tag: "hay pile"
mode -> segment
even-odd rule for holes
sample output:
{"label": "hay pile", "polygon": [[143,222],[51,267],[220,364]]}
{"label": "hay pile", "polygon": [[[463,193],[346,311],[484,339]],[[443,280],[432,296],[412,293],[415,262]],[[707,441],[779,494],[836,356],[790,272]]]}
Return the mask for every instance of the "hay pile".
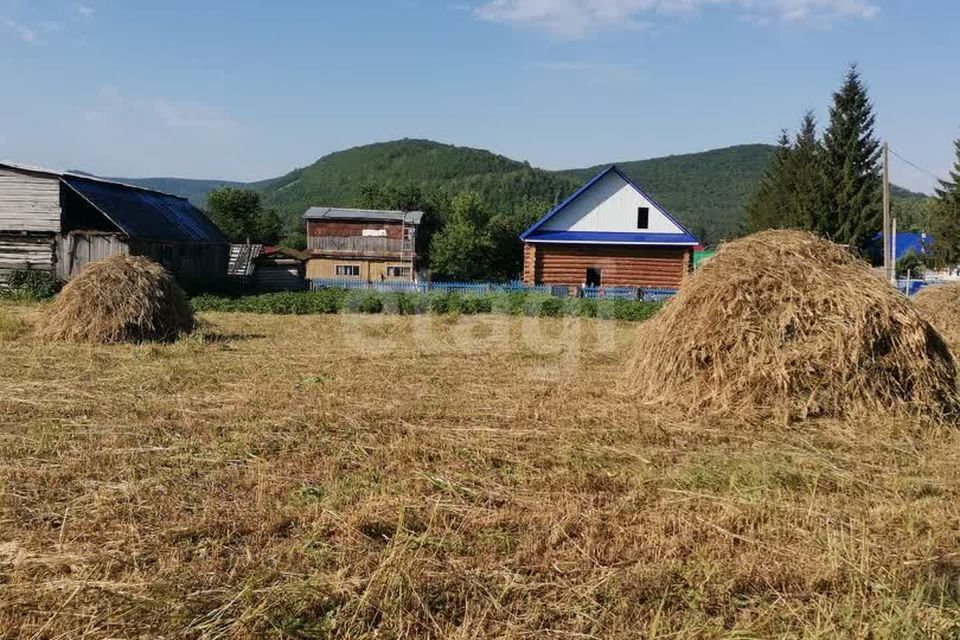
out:
{"label": "hay pile", "polygon": [[640,399],[680,406],[691,412],[791,419],[818,416],[842,416],[880,412],[950,418],[958,413],[957,372],[952,355],[941,338],[906,299],[872,273],[866,265],[843,248],[803,231],[766,231],[725,245],[710,262],[688,279],[681,291],[658,315],[641,327],[634,357],[629,368],[629,387]]}
{"label": "hay pile", "polygon": [[81,274],[68,283],[54,301],[38,329],[38,335],[44,339],[65,341],[109,344],[175,340],[178,335],[192,331],[195,325],[192,309],[184,293],[170,274],[160,265],[146,258],[117,255],[103,261],[87,265]]}
{"label": "hay pile", "polygon": [[914,301],[922,316],[935,327],[946,340],[949,345],[956,350],[960,349],[960,284],[946,284],[922,289],[914,298]]}

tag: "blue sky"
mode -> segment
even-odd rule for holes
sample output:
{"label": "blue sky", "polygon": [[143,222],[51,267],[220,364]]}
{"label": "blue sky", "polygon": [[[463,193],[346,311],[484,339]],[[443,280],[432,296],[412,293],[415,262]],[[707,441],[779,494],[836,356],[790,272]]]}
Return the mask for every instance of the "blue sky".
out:
{"label": "blue sky", "polygon": [[[858,61],[877,108],[879,133],[901,154],[926,170],[945,175],[952,162],[952,140],[960,136],[960,85],[956,81],[955,25],[960,24],[960,4],[954,0],[282,0],[255,0],[0,0],[0,158],[59,168],[79,168],[107,175],[256,179],[276,176],[337,149],[384,140],[415,136],[488,149],[547,168],[565,168],[691,152],[735,144],[775,141],[780,128],[793,128],[808,107],[825,122],[831,96],[851,61]],[[896,183],[927,190],[933,179],[897,160],[892,164]]]}

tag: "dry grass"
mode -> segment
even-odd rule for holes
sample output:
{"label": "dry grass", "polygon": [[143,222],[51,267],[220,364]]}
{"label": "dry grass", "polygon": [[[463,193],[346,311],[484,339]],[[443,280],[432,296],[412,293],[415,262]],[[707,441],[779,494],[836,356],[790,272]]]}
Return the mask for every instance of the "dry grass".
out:
{"label": "dry grass", "polygon": [[38,329],[41,336],[48,340],[106,344],[170,341],[194,329],[193,311],[185,295],[175,280],[164,267],[146,258],[117,255],[105,260],[87,265],[79,276],[70,281],[57,296]]}
{"label": "dry grass", "polygon": [[951,283],[924,288],[915,296],[914,301],[922,316],[934,326],[940,332],[955,351],[960,350],[960,283]]}
{"label": "dry grass", "polygon": [[[906,419],[761,425],[669,419],[607,392],[621,375],[635,327],[600,321],[493,318],[284,317],[210,315],[205,332],[170,345],[106,346],[47,343],[28,337],[0,343],[0,634],[7,638],[718,638],[722,637],[903,638],[956,637],[960,631],[960,437],[955,430],[921,428]],[[6,307],[3,311],[32,323],[36,308]]]}
{"label": "dry grass", "polygon": [[955,362],[943,339],[918,313],[907,299],[873,275],[868,266],[845,249],[804,231],[766,231],[724,245],[705,267],[696,272],[656,318],[641,327],[628,385],[642,399],[678,406],[692,413],[706,412],[734,416],[774,416],[784,419],[880,414],[884,413],[955,419],[960,413]]}

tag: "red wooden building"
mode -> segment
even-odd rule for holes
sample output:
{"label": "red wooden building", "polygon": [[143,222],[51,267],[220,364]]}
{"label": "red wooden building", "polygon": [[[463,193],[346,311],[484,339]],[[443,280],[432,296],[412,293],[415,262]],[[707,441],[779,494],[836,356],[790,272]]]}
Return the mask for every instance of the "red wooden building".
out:
{"label": "red wooden building", "polygon": [[614,165],[599,174],[520,236],[524,246],[524,283],[532,285],[663,287],[678,287],[691,268],[693,249],[699,243],[689,231]]}
{"label": "red wooden building", "polygon": [[312,207],[305,213],[308,257],[306,267],[306,279],[344,279],[368,281],[399,280],[412,281],[416,279],[418,263],[417,246],[417,231],[424,213],[418,211],[408,212],[352,209],[327,207]]}

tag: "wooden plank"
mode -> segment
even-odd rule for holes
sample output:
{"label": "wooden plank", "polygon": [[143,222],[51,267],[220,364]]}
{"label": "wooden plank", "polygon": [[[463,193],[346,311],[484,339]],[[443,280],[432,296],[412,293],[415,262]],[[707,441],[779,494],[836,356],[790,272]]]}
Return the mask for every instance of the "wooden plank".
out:
{"label": "wooden plank", "polygon": [[60,181],[54,176],[46,177],[36,176],[0,168],[0,231],[21,231],[57,233],[61,230]]}

